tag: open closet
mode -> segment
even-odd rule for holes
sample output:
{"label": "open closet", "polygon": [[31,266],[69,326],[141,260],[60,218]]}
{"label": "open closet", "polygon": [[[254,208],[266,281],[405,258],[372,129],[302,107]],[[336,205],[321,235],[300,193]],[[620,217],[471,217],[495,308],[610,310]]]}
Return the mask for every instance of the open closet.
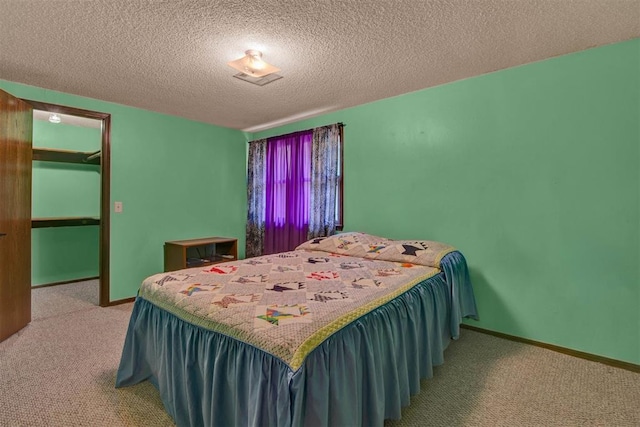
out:
{"label": "open closet", "polygon": [[[65,281],[50,278],[58,274],[60,278],[72,273],[46,269],[52,266],[41,264],[32,270],[32,257],[46,260],[54,265],[60,262],[57,257],[75,245],[43,250],[56,242],[56,234],[42,237],[41,230],[60,228],[78,229],[93,227],[93,241],[97,240],[99,291],[98,301],[100,306],[110,305],[109,278],[110,193],[110,114],[17,98],[10,93],[0,90],[0,322],[0,342],[26,326],[32,320],[31,303],[32,285],[44,280]],[[70,135],[59,135],[48,142],[39,133],[46,131],[46,126],[34,119],[33,110],[46,115],[54,114],[96,120],[98,141],[86,147],[88,151],[61,148],[72,139]],[[66,176],[70,165],[93,176],[94,187],[99,193],[77,203],[82,196],[77,194],[76,202],[54,185],[75,180]],[[34,163],[42,163],[42,170],[36,171],[37,199],[32,205],[32,182]],[[95,274],[95,248],[92,268],[78,274]],[[39,239],[32,252],[32,235]],[[57,170],[64,173],[54,178],[49,174]],[[34,151],[33,133],[37,138]],[[49,147],[38,146],[39,141]]]}
{"label": "open closet", "polygon": [[102,113],[27,100],[33,107],[32,165],[31,276],[32,288],[99,279],[98,304],[105,307],[109,302],[108,269],[109,179],[110,115]]}

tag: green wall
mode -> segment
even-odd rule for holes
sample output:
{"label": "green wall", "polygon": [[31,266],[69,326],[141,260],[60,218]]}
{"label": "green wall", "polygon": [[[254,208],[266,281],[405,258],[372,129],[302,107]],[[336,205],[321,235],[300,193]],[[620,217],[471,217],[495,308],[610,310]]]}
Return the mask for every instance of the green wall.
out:
{"label": "green wall", "polygon": [[458,247],[467,257],[481,316],[480,327],[633,363],[640,364],[640,152],[640,40],[636,39],[506,70],[355,107],[252,135],[255,139],[342,121],[345,125],[345,228],[396,238],[419,238],[445,241]]}
{"label": "green wall", "polygon": [[[32,217],[92,216],[100,218],[100,166],[51,162],[34,161],[32,180]],[[32,230],[32,285],[38,285],[99,276],[99,226],[80,227],[38,228]],[[61,149],[76,151],[92,152],[101,149],[101,129],[76,126],[64,123],[54,124],[47,121],[33,120],[33,147]]]}
{"label": "green wall", "polygon": [[[170,240],[219,235],[238,238],[240,256],[244,255],[246,211],[246,139],[242,132],[125,106],[0,80],[0,88],[18,97],[103,112],[111,114],[111,200],[110,297],[112,301],[135,296],[143,278],[163,270],[163,242]],[[118,214],[113,212],[113,201],[123,201],[123,212]]]}

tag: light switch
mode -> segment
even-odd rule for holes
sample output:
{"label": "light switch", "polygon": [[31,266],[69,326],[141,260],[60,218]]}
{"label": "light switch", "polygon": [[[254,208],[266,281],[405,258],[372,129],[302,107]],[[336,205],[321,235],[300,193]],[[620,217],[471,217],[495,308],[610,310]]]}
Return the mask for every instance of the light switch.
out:
{"label": "light switch", "polygon": [[115,213],[122,213],[123,211],[123,203],[119,201],[116,201],[114,204],[114,209]]}

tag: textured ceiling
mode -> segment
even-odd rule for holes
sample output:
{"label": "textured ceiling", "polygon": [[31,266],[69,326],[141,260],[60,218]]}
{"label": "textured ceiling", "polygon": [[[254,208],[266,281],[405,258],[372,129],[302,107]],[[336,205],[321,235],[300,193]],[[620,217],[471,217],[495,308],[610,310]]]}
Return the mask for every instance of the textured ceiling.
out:
{"label": "textured ceiling", "polygon": [[[311,116],[584,49],[640,37],[640,0],[450,0],[446,1],[396,0],[228,0],[208,1],[180,0],[160,1],[124,0],[62,1],[0,0],[0,78],[173,115],[232,128],[254,131]],[[235,71],[225,64],[242,56],[246,49],[261,49],[266,61],[282,69],[283,78],[260,88],[232,77]]]}

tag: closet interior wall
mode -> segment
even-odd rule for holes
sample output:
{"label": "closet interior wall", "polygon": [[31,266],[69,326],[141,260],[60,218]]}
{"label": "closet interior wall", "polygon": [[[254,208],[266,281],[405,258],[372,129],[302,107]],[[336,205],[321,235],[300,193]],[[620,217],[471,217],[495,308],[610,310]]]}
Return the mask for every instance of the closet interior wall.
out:
{"label": "closet interior wall", "polygon": [[[101,147],[101,123],[97,120],[76,121],[73,116],[55,115],[61,122],[55,123],[48,120],[50,113],[34,110],[33,135],[34,158],[32,176],[32,286],[48,285],[89,279],[99,277],[100,166],[99,162],[87,160],[93,153],[99,154]],[[73,157],[70,153],[92,153]],[[71,221],[78,218],[86,218],[82,221]]]}

